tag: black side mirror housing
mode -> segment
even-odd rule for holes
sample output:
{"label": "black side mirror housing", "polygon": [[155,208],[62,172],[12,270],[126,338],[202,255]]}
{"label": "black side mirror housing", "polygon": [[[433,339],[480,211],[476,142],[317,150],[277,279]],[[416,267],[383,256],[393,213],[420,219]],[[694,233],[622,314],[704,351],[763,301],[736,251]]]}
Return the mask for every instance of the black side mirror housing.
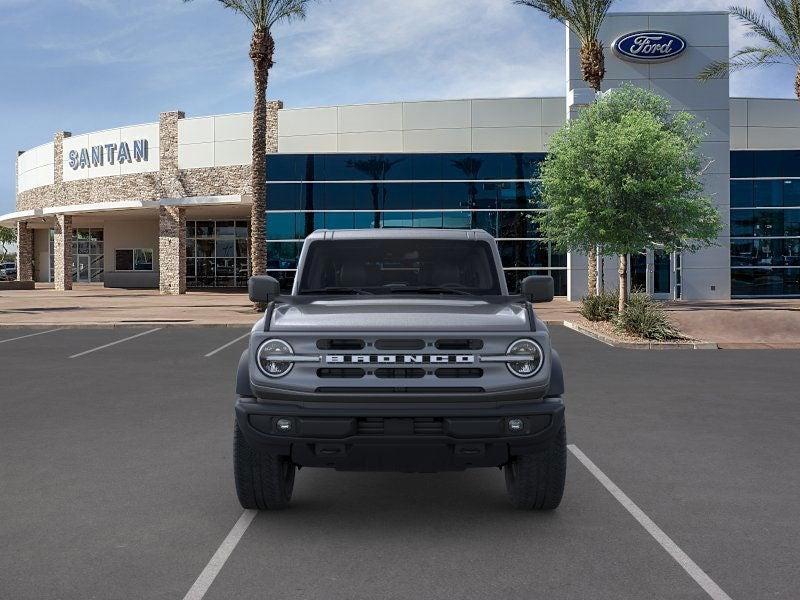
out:
{"label": "black side mirror housing", "polygon": [[554,279],[550,276],[535,275],[529,276],[523,279],[520,285],[520,292],[529,301],[533,303],[540,303],[551,302],[554,297]]}
{"label": "black side mirror housing", "polygon": [[255,303],[267,303],[271,301],[280,294],[280,284],[275,278],[268,276],[263,275],[259,276],[251,276],[248,282],[248,287],[249,299]]}

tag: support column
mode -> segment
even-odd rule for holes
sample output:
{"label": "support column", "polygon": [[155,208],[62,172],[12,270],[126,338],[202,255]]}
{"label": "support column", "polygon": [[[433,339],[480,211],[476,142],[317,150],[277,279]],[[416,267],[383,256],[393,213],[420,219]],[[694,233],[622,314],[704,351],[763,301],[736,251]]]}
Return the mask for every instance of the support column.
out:
{"label": "support column", "polygon": [[186,221],[184,208],[172,206],[159,206],[159,288],[162,295],[177,295],[186,293]]}
{"label": "support column", "polygon": [[54,231],[54,279],[55,289],[58,291],[72,290],[73,284],[72,276],[73,266],[73,257],[72,253],[73,245],[73,236],[72,217],[69,215],[56,215]]}
{"label": "support column", "polygon": [[17,281],[33,281],[33,258],[34,254],[33,245],[33,230],[29,228],[25,222],[17,222]]}

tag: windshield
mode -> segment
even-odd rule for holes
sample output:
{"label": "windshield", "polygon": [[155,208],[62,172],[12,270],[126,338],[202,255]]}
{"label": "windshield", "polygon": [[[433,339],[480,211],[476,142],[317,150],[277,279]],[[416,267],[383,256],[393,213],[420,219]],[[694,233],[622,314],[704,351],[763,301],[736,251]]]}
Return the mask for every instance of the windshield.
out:
{"label": "windshield", "polygon": [[314,241],[309,247],[298,289],[299,294],[347,293],[380,294],[402,293],[500,295],[501,291],[491,247],[486,241],[456,240],[393,239],[364,239],[358,240]]}

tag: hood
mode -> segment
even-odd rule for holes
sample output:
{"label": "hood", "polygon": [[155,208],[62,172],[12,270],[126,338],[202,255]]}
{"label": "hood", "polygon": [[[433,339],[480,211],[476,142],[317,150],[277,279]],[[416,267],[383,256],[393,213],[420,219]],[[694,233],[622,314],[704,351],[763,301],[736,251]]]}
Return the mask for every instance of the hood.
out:
{"label": "hood", "polygon": [[270,331],[407,331],[416,333],[422,331],[526,331],[530,329],[527,312],[523,305],[509,301],[500,302],[469,298],[460,299],[416,298],[360,298],[323,299],[306,302],[276,305],[272,317]]}

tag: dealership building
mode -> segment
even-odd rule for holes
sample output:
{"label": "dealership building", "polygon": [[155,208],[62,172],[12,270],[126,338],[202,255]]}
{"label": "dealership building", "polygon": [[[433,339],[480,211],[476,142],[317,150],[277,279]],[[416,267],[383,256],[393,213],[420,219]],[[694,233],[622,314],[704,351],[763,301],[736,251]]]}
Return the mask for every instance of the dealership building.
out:
{"label": "dealership building", "polygon": [[[165,294],[183,293],[186,289],[239,287],[247,284],[251,236],[266,235],[269,273],[290,286],[303,239],[314,230],[389,227],[485,229],[497,239],[510,287],[529,274],[552,274],[557,294],[576,299],[586,293],[586,257],[558,252],[542,238],[532,215],[539,210],[537,174],[551,134],[595,97],[580,77],[577,39],[567,32],[565,94],[561,97],[475,99],[407,102],[288,109],[278,101],[269,102],[267,144],[267,210],[265,231],[251,231],[249,220],[252,119],[249,113],[194,117],[175,111],[161,113],[157,122],[75,135],[60,131],[48,142],[17,155],[16,212],[0,216],[0,224],[18,228],[18,280],[54,283],[55,289],[71,289],[74,281],[123,288],[159,288]],[[716,245],[696,253],[669,254],[654,248],[630,257],[630,283],[657,297],[692,300],[762,297],[800,296],[800,104],[795,100],[730,97],[727,78],[701,83],[695,78],[704,65],[729,56],[729,26],[727,13],[611,13],[600,35],[606,46],[606,90],[627,82],[653,90],[707,124],[701,151],[710,161],[703,177],[705,191],[719,210],[724,226]],[[606,281],[616,283],[616,260],[607,260]]]}

